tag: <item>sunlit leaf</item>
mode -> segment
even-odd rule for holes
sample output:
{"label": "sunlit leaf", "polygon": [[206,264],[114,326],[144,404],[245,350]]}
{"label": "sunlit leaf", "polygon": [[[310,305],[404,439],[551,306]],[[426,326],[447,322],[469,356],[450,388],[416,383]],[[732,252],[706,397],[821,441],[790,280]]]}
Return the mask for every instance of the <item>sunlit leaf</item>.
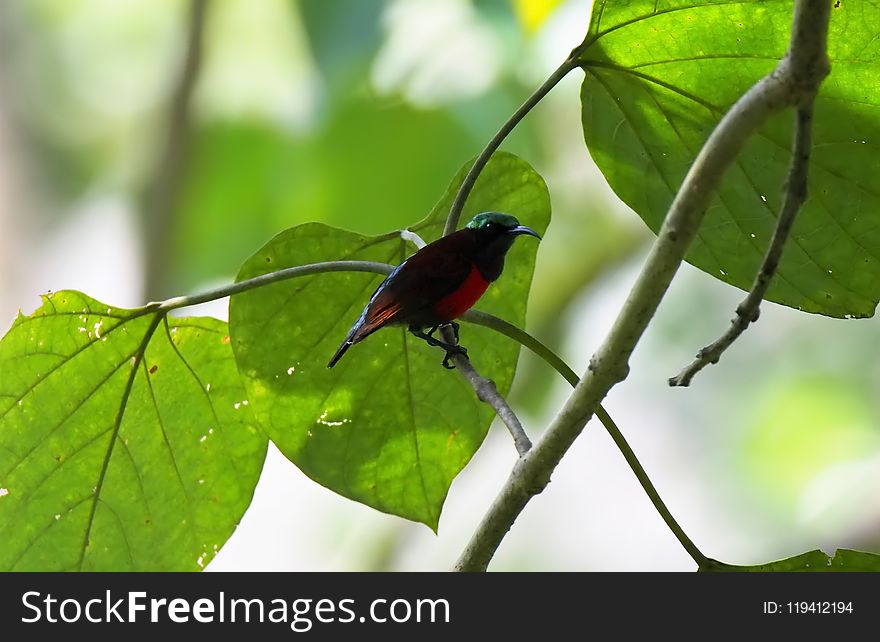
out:
{"label": "sunlit leaf", "polygon": [[[581,60],[585,73],[582,96],[584,134],[590,153],[617,194],[656,232],[690,164],[725,110],[756,81],[773,69],[787,48],[792,17],[792,1],[734,2],[727,0],[596,1]],[[880,45],[874,25],[880,24],[880,4],[874,0],[836,3],[832,11],[828,44],[833,69],[816,99],[809,198],[798,219],[767,298],[798,309],[839,317],[872,315],[880,294],[880,191],[876,186],[880,132]],[[744,289],[750,288],[778,216],[789,158],[792,113],[775,118],[747,143],[713,200],[688,260],[711,275]]]}
{"label": "sunlit leaf", "polygon": [[169,319],[148,310],[113,309],[78,292],[64,291],[45,296],[43,305],[30,316],[20,316],[0,343],[0,549],[0,570],[199,570],[214,556],[232,532],[250,501],[263,464],[267,441],[256,429],[231,353],[226,324],[209,318]]}
{"label": "sunlit leaf", "polygon": [[[314,480],[343,495],[376,508],[436,527],[449,486],[482,442],[493,416],[489,408],[477,400],[472,389],[458,373],[441,368],[442,353],[398,328],[382,330],[351,350],[333,370],[325,366],[383,277],[359,273],[333,273],[287,281],[233,296],[230,306],[230,327],[234,350],[255,415],[281,451]],[[363,236],[319,224],[305,224],[281,233],[246,262],[237,278],[241,280],[289,266],[338,259],[370,260],[398,264],[415,250],[395,233],[377,237]],[[524,162],[508,154],[498,154],[485,169],[469,200],[463,217],[490,209],[509,212],[541,233],[549,223],[549,197],[542,179]],[[522,325],[537,246],[528,239],[517,242],[507,258],[505,273],[488,291],[478,307]],[[462,327],[461,338],[479,372],[495,381],[502,393],[508,389],[516,366],[518,346],[480,327]],[[428,241],[438,238],[456,188],[464,176],[461,172],[428,217],[413,228]]]}

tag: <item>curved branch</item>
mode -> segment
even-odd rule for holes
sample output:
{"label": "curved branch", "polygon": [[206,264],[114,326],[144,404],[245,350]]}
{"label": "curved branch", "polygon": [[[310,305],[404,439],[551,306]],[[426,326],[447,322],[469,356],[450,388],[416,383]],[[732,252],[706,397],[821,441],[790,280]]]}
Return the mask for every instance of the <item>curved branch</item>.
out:
{"label": "curved branch", "polygon": [[246,280],[223,286],[197,294],[174,297],[160,302],[155,302],[147,304],[146,308],[159,308],[167,311],[183,307],[187,307],[223,298],[253,289],[294,278],[322,273],[354,271],[388,275],[394,268],[390,264],[368,261],[344,260],[322,262],[290,267],[261,275]]}
{"label": "curved branch", "polygon": [[[323,273],[349,271],[389,274],[394,267],[384,263],[365,261],[328,261],[286,268],[194,295],[175,297],[162,302],[151,303],[138,310],[136,314],[158,311],[167,312],[174,309],[200,304],[289,279]],[[480,400],[491,405],[510,432],[520,456],[524,456],[533,447],[518,418],[492,381],[481,376],[466,357],[457,354],[454,359],[458,370],[471,384]],[[596,414],[624,456],[648,496],[671,530],[701,567],[707,559],[693,544],[671,515],[627,442],[607,412],[600,405]],[[472,309],[464,314],[461,320],[489,328],[514,340],[531,350],[561,374],[574,388],[580,380],[575,372],[557,355],[539,340],[520,328],[494,315]],[[416,234],[400,232],[402,237],[418,245],[421,240]],[[446,336],[445,340],[451,343],[455,337]]]}
{"label": "curved branch", "polygon": [[526,331],[505,320],[490,314],[472,308],[462,316],[462,320],[491,329],[512,339],[530,350],[546,362],[565,378],[570,385],[576,386],[580,379],[562,358],[555,354],[552,350]]}
{"label": "curved branch", "polygon": [[829,70],[825,46],[831,4],[826,0],[796,0],[790,48],[775,70],[756,84],[734,104],[714,130],[696,158],[674,199],[651,251],[626,301],[608,335],[591,360],[587,371],[555,419],[529,453],[517,462],[504,486],[471,539],[458,564],[460,570],[485,570],[506,533],[532,497],[545,487],[554,469],[612,387],[627,377],[629,358],[654,315],[701,223],[710,199],[747,139],[774,114],[800,103],[803,96],[815,93]]}

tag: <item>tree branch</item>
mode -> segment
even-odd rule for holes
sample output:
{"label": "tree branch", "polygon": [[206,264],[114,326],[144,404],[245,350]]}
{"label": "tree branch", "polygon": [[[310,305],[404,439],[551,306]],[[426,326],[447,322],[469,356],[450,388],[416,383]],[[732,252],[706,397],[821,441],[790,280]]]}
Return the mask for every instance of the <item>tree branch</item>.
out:
{"label": "tree branch", "polygon": [[754,283],[748,295],[736,309],[736,316],[732,319],[730,328],[718,339],[698,352],[694,361],[683,369],[679,374],[669,379],[669,386],[688,386],[695,375],[708,365],[717,363],[721,355],[748,327],[759,318],[759,307],[776,272],[795,219],[807,197],[808,170],[811,147],[811,127],[813,104],[813,97],[809,97],[796,109],[796,121],[791,160],[786,181],[786,189],[783,206],[770,244]]}
{"label": "tree branch", "polygon": [[828,72],[825,42],[831,4],[826,0],[796,0],[790,49],[775,70],[756,84],[734,104],[714,130],[696,158],[675,197],[648,258],[610,332],[591,360],[589,368],[551,425],[525,457],[518,460],[502,489],[469,542],[456,567],[460,570],[473,571],[485,570],[505,535],[532,497],[545,487],[553,470],[611,388],[627,376],[629,358],[659,305],[699,227],[710,199],[727,169],[739,153],[744,143],[770,116],[799,103],[804,95],[814,93]]}
{"label": "tree branch", "polygon": [[200,70],[202,58],[202,44],[208,0],[191,0],[187,30],[186,47],[177,82],[171,100],[163,149],[156,164],[155,173],[144,194],[143,209],[143,222],[145,238],[146,270],[144,289],[148,297],[154,296],[165,284],[168,259],[168,237],[178,210],[178,203],[189,153],[191,121],[190,105]]}
{"label": "tree branch", "polygon": [[454,232],[457,228],[462,211],[466,201],[480,174],[485,167],[492,155],[515,127],[568,73],[579,66],[578,61],[571,55],[516,111],[502,126],[474,161],[459,189],[451,206],[443,232],[444,236]]}

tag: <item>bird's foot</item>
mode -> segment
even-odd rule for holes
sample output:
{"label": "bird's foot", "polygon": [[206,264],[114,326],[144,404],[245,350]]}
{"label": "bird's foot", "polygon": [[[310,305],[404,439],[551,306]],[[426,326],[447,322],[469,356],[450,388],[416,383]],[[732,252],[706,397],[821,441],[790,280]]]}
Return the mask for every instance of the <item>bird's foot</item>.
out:
{"label": "bird's foot", "polygon": [[456,344],[446,342],[436,338],[432,335],[441,327],[448,324],[443,324],[433,327],[426,333],[415,327],[410,327],[410,332],[415,336],[424,340],[431,346],[442,348],[447,352],[442,362],[443,367],[450,370],[456,367],[451,361],[456,355],[468,356],[467,349],[457,344],[458,338],[458,324],[450,321],[455,337]]}
{"label": "bird's foot", "polygon": [[446,347],[446,353],[442,363],[443,367],[449,370],[455,369],[455,364],[450,361],[456,356],[460,355],[467,359],[468,355],[467,349],[462,346],[456,345]]}

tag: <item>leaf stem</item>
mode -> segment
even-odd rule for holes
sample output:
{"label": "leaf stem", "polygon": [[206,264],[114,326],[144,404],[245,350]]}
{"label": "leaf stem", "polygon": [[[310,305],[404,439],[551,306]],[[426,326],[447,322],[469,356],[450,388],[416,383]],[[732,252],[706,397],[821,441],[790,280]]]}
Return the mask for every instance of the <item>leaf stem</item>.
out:
{"label": "leaf stem", "polygon": [[175,297],[159,302],[152,302],[141,308],[146,310],[158,309],[168,311],[179,308],[191,306],[219,299],[246,291],[298,277],[331,272],[364,272],[388,275],[394,268],[390,264],[366,261],[345,260],[321,262],[286,268],[196,294]]}
{"label": "leaf stem", "polygon": [[416,233],[408,229],[400,230],[400,237],[405,241],[412,243],[417,249],[421,249],[427,245],[425,241]]}
{"label": "leaf stem", "polygon": [[551,75],[505,122],[481,152],[470,168],[458,190],[450,209],[444,229],[443,235],[448,235],[456,230],[466,201],[480,174],[493,154],[505,139],[524,117],[571,71],[579,66],[578,60],[570,56],[566,61],[555,70]]}

